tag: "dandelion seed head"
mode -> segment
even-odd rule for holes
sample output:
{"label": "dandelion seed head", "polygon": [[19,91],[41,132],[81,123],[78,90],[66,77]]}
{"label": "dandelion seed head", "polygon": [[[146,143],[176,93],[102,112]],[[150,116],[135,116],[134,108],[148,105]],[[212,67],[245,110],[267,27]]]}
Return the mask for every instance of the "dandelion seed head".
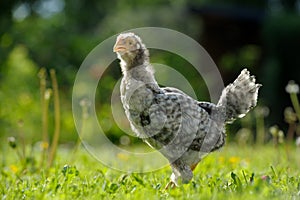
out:
{"label": "dandelion seed head", "polygon": [[299,85],[295,83],[296,82],[292,80],[290,81],[289,82],[285,89],[287,93],[291,94],[293,93],[298,94],[299,92]]}
{"label": "dandelion seed head", "polygon": [[278,142],[280,143],[284,143],[284,132],[281,130],[279,130],[278,135]]}
{"label": "dandelion seed head", "polygon": [[128,136],[124,135],[122,137],[121,135],[119,142],[120,140],[120,144],[127,146],[130,144],[130,138]]}
{"label": "dandelion seed head", "polygon": [[269,130],[270,132],[273,137],[278,135],[278,132],[279,130],[277,125],[275,125],[271,127],[270,128]]}
{"label": "dandelion seed head", "polygon": [[45,100],[49,100],[51,96],[52,92],[52,89],[48,89],[45,91],[44,98]]}
{"label": "dandelion seed head", "polygon": [[258,106],[255,110],[256,113],[261,116],[266,117],[269,115],[270,111],[268,107],[264,106]]}
{"label": "dandelion seed head", "polygon": [[91,101],[90,103],[89,99],[85,98],[83,98],[79,103],[81,107],[90,107],[91,105]]}

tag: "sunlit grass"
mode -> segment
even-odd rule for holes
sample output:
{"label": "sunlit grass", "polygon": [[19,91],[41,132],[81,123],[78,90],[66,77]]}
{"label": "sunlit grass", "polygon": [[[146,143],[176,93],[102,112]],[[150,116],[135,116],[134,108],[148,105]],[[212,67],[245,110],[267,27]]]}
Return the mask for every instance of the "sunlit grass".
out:
{"label": "sunlit grass", "polygon": [[[73,150],[60,147],[58,150],[56,163],[49,170],[48,174],[42,169],[29,168],[25,170],[20,167],[19,159],[14,154],[13,149],[8,148],[5,155],[3,155],[1,173],[0,177],[1,181],[0,191],[3,195],[3,199],[116,199],[211,199],[296,199],[300,197],[300,158],[299,156],[300,150],[291,145],[288,157],[284,147],[280,146],[278,151],[275,151],[273,146],[268,145],[264,146],[250,146],[242,147],[231,144],[219,151],[211,154],[204,159],[196,168],[194,177],[191,183],[171,190],[164,190],[164,186],[168,183],[171,172],[170,166],[153,172],[139,174],[117,171],[104,166],[104,165],[95,159],[83,148],[79,148],[76,154],[76,158],[73,162],[68,158]],[[155,159],[145,163],[140,163],[141,167],[144,167]],[[110,153],[108,149],[105,153]]]}

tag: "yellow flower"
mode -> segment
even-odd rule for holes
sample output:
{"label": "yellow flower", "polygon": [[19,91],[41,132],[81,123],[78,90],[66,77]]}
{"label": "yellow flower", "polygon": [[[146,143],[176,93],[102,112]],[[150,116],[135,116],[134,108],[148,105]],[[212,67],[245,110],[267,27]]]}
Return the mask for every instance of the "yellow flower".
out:
{"label": "yellow flower", "polygon": [[48,149],[49,145],[49,143],[47,142],[41,142],[41,144],[40,144],[42,149]]}
{"label": "yellow flower", "polygon": [[17,173],[18,171],[18,167],[15,165],[10,165],[10,169],[13,173]]}
{"label": "yellow flower", "polygon": [[238,157],[233,157],[235,156],[229,158],[229,162],[232,164],[237,164],[240,160],[240,158]]}
{"label": "yellow flower", "polygon": [[129,158],[129,156],[123,153],[119,153],[118,155],[117,153],[117,157],[122,160],[125,161],[127,161]]}
{"label": "yellow flower", "polygon": [[221,164],[223,164],[225,160],[225,158],[221,156],[222,157],[218,157],[220,158],[218,159]]}

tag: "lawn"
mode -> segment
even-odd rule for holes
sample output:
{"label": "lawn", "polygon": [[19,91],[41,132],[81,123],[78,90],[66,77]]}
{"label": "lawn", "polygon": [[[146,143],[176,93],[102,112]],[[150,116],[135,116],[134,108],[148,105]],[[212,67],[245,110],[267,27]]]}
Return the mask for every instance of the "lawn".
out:
{"label": "lawn", "polygon": [[[263,146],[241,146],[229,144],[219,151],[211,154],[204,159],[195,171],[193,181],[189,184],[172,189],[165,190],[164,186],[168,183],[171,172],[170,167],[147,173],[140,174],[121,172],[108,168],[94,158],[83,148],[79,148],[76,153],[66,147],[59,147],[54,165],[48,171],[40,169],[37,162],[39,155],[27,158],[26,170],[21,168],[22,164],[14,150],[6,144],[1,147],[5,153],[1,154],[2,164],[0,178],[0,192],[3,199],[300,199],[300,149],[292,145],[284,145],[276,147],[270,144]],[[146,167],[148,163],[140,163],[141,168]],[[154,162],[155,158],[148,161]],[[109,153],[109,148],[106,152],[100,153]]]}

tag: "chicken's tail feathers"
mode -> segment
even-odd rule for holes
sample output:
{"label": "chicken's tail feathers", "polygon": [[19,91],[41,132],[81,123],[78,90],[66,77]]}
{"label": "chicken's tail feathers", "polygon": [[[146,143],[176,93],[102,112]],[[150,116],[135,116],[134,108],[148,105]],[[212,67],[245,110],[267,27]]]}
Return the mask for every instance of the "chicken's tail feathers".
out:
{"label": "chicken's tail feathers", "polygon": [[247,69],[243,69],[240,74],[233,83],[229,84],[227,87],[223,89],[221,96],[219,100],[218,105],[224,109],[225,115],[225,121],[230,122],[236,119],[236,118],[240,118],[244,116],[250,109],[256,106],[257,102],[258,91],[262,84],[257,84],[254,76],[251,76],[249,71]]}

